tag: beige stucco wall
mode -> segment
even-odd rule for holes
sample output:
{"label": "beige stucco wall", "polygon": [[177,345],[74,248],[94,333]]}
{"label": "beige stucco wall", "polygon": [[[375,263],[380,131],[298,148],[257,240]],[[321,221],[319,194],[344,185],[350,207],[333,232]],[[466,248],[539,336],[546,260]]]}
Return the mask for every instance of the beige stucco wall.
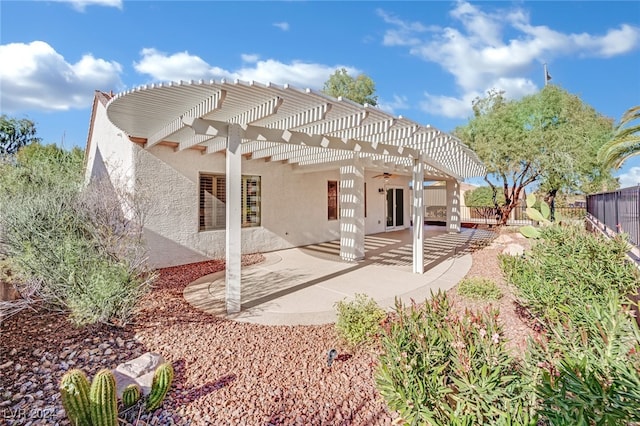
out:
{"label": "beige stucco wall", "polygon": [[[132,142],[108,121],[104,107],[98,105],[92,140],[87,155],[87,177],[103,176],[107,172],[116,185],[119,179],[124,179],[131,188],[135,187],[139,197],[151,200],[145,223],[145,238],[149,251],[149,261],[155,267],[165,267],[225,257],[225,230],[198,231],[199,192],[198,179],[200,173],[225,173],[225,154],[221,153],[203,155],[200,151],[188,149],[177,153],[172,147],[158,145],[146,150]],[[339,170],[302,173],[283,163],[242,158],[242,175],[261,175],[261,226],[242,229],[242,253],[265,252],[340,239],[339,222],[327,220],[327,181],[333,180],[339,181]],[[367,199],[366,234],[385,232],[385,195],[377,192],[386,186],[383,180],[374,178],[379,172],[365,171]],[[404,188],[404,228],[410,225],[410,194],[407,177],[398,177],[388,185]]]}
{"label": "beige stucco wall", "polygon": [[[146,236],[150,249],[150,260],[155,265],[167,266],[195,262],[211,258],[223,258],[225,253],[225,230],[198,231],[198,173],[225,173],[225,156],[221,153],[204,155],[194,150],[187,150],[177,153],[170,147],[156,146],[147,151],[135,146],[136,158],[135,167],[140,184],[155,202],[147,218]],[[242,159],[242,175],[261,175],[261,226],[242,229],[242,253],[265,252],[339,239],[339,221],[327,219],[327,181],[339,179],[339,170],[308,173],[293,172],[291,166],[275,162]],[[366,172],[367,190],[367,217],[365,221],[366,234],[385,232],[385,196],[378,193],[378,187],[384,187],[384,183],[371,177],[377,173]],[[409,192],[405,191],[405,226],[409,225]],[[402,185],[401,180],[393,185]]]}
{"label": "beige stucco wall", "polygon": [[133,151],[134,145],[124,133],[111,124],[106,115],[106,110],[102,104],[98,103],[95,113],[95,117],[91,139],[88,143],[88,148],[85,173],[85,181],[109,177],[113,185],[125,185],[132,190],[135,174],[133,159]]}
{"label": "beige stucco wall", "polygon": [[[199,202],[198,179],[199,173],[225,173],[225,157],[221,153],[204,155],[194,149],[176,153],[171,147],[157,146],[148,151],[136,147],[136,164],[137,176],[148,195],[156,201],[148,217],[146,229],[151,251],[151,261],[155,264],[180,264],[198,261],[208,258],[222,258],[225,252],[225,230],[198,231],[198,208]],[[338,171],[331,172],[291,175],[290,166],[271,162],[242,160],[242,174],[261,176],[261,226],[242,229],[242,253],[264,252],[339,238],[338,222],[326,220],[327,180],[338,180]]]}
{"label": "beige stucco wall", "polygon": [[403,221],[405,229],[409,227],[411,218],[411,213],[410,209],[411,201],[411,192],[409,189],[409,184],[410,178],[405,176],[398,176],[386,183],[381,178],[373,178],[381,173],[377,171],[365,171],[365,177],[367,197],[367,209],[365,221],[365,234],[370,234],[386,232],[386,192],[379,193],[380,188],[386,191],[386,188],[399,187],[404,189],[404,217]]}

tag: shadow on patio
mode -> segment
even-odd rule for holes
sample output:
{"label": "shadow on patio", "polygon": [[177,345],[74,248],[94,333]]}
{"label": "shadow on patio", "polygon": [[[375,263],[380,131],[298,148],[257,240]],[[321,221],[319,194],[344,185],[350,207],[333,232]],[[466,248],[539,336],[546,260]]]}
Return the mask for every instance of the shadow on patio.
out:
{"label": "shadow on patio", "polygon": [[[424,248],[425,260],[424,267],[427,271],[448,258],[454,256],[460,256],[474,251],[490,244],[496,236],[495,232],[478,229],[464,229],[459,233],[450,233],[440,226],[428,226],[424,227],[425,237]],[[363,266],[375,264],[396,267],[404,267],[411,268],[412,262],[412,230],[401,230],[365,236],[365,259],[358,264]],[[340,262],[340,242],[335,240],[330,242],[317,244],[301,247],[308,254]]]}
{"label": "shadow on patio", "polygon": [[[459,233],[449,234],[442,227],[426,226],[425,231],[425,274],[412,274],[412,237],[410,229],[366,236],[365,241],[365,260],[358,262],[347,262],[340,259],[339,241],[335,241],[265,254],[266,261],[242,270],[241,312],[227,317],[237,320],[269,324],[310,324],[334,321],[334,304],[340,300],[353,297],[359,293],[366,293],[387,309],[393,305],[396,297],[418,299],[428,297],[431,291],[445,290],[456,284],[467,272],[471,264],[470,253],[489,244],[496,236],[494,232],[475,229],[464,229]],[[225,295],[224,271],[201,278],[190,285],[184,291],[185,298],[197,308],[216,315],[226,315],[224,299]]]}

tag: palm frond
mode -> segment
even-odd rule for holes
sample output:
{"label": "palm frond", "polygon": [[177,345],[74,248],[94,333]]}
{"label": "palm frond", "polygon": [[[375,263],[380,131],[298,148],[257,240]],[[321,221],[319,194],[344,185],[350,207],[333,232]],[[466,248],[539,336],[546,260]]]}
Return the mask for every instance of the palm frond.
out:
{"label": "palm frond", "polygon": [[640,123],[636,124],[630,125],[634,120],[640,120],[640,105],[628,109],[622,116],[620,121],[616,127],[612,138],[605,144],[600,149],[598,153],[598,159],[607,167],[619,168],[629,158],[640,154]]}

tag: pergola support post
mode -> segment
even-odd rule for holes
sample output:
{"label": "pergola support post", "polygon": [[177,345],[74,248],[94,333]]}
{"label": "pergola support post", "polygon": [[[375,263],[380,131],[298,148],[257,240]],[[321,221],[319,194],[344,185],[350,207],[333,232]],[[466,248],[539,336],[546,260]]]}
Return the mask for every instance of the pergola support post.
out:
{"label": "pergola support post", "polygon": [[225,299],[227,314],[239,313],[241,309],[241,255],[242,251],[241,236],[241,208],[242,178],[241,169],[242,153],[240,148],[242,137],[242,128],[237,124],[229,124],[227,140],[226,157],[226,251]]}
{"label": "pergola support post", "polygon": [[414,162],[412,179],[413,193],[413,215],[412,219],[413,223],[413,273],[424,274],[424,218],[425,214],[424,197],[424,163],[417,158]]}
{"label": "pergola support post", "polygon": [[447,206],[447,216],[446,229],[452,233],[459,233],[461,230],[461,219],[460,196],[460,183],[456,180],[446,180]]}
{"label": "pergola support post", "polygon": [[340,256],[343,260],[352,261],[364,260],[365,254],[364,191],[364,166],[356,159],[354,164],[340,167],[340,185],[339,189],[340,207]]}

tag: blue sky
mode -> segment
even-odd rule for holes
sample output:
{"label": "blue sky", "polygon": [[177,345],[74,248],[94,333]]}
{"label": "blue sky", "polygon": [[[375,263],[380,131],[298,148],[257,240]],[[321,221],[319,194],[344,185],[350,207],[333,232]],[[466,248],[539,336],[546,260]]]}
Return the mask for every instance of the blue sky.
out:
{"label": "blue sky", "polygon": [[[469,119],[472,100],[493,88],[505,90],[508,97],[515,98],[538,91],[544,83],[543,64],[547,63],[552,82],[577,95],[601,113],[616,120],[630,107],[640,104],[640,1],[609,1],[465,2],[461,1],[405,2],[270,1],[258,2],[76,0],[72,1],[0,1],[0,113],[19,118],[28,117],[36,122],[38,134],[45,142],[85,147],[94,90],[120,92],[146,83],[198,79],[244,79],[320,89],[331,73],[344,66],[351,74],[365,73],[375,81],[381,109],[448,132]],[[640,156],[629,160],[618,173],[624,187],[640,183]]]}

